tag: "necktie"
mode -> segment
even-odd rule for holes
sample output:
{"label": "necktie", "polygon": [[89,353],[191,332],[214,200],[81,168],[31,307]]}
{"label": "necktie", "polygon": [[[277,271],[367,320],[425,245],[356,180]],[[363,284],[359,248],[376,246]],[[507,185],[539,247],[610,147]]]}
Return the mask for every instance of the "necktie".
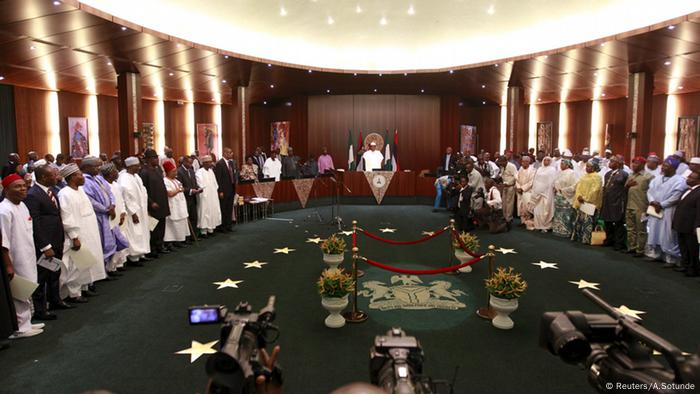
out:
{"label": "necktie", "polygon": [[47,193],[52,202],[53,202],[54,206],[58,207],[57,202],[53,193],[51,189],[47,189]]}
{"label": "necktie", "polygon": [[233,167],[232,162],[233,161],[229,160],[227,162],[227,168],[229,173],[230,179],[233,184],[234,181],[234,171]]}

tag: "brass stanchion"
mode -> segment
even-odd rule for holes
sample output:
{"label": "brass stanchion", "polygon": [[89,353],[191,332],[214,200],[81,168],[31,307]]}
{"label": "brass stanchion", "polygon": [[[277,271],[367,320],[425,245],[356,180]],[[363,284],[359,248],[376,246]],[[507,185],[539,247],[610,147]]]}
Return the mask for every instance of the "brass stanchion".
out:
{"label": "brass stanchion", "polygon": [[[365,321],[368,319],[368,315],[365,312],[358,310],[357,302],[358,286],[358,281],[357,283],[358,276],[357,261],[359,257],[358,253],[360,248],[354,247],[352,248],[353,258],[352,267],[354,283],[353,300],[353,304],[352,311],[346,312],[343,315],[346,321],[350,323],[360,323]],[[353,226],[356,224],[353,222]]]}
{"label": "brass stanchion", "polygon": [[[448,238],[449,242],[449,266],[453,265],[455,250],[455,248],[453,244],[454,239],[455,221],[454,219],[450,219],[450,223],[449,225],[450,231],[450,235]],[[455,271],[449,271],[444,274],[451,275],[458,275],[461,273],[457,270],[453,270]]]}
{"label": "brass stanchion", "polygon": [[[487,306],[479,308],[476,313],[480,317],[485,319],[492,320],[496,315],[495,311],[491,307],[489,302],[490,298],[490,295],[487,290]],[[486,255],[488,258],[488,277],[491,278],[493,271],[493,266],[495,258],[495,246],[490,244],[488,248],[488,252]]]}
{"label": "brass stanchion", "polygon": [[[353,236],[356,240],[357,221],[353,219],[352,224]],[[365,274],[363,270],[359,270],[358,268],[357,273],[357,277],[363,277]]]}

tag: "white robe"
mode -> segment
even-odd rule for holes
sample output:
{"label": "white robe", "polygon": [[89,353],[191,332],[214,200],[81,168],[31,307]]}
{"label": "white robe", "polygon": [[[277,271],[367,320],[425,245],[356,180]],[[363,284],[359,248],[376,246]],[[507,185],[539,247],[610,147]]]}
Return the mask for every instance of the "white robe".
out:
{"label": "white robe", "polygon": [[272,158],[268,158],[264,163],[263,168],[263,173],[264,177],[269,178],[275,178],[275,181],[280,181],[282,167],[281,160],[278,159],[274,160]]}
{"label": "white robe", "polygon": [[181,191],[172,197],[168,197],[170,211],[170,215],[166,219],[164,242],[183,242],[190,234],[188,222],[188,215],[186,199],[182,191],[182,184],[176,179],[172,179],[165,177],[164,180],[165,186],[168,193],[178,190]]}
{"label": "white robe", "polygon": [[[61,216],[66,237],[65,239],[63,260],[67,268],[69,287],[73,284],[87,285],[106,278],[103,250],[97,219],[89,198],[83,190],[82,186],[75,190],[66,185],[58,194],[61,210]],[[71,239],[78,238],[81,244],[81,249],[84,248],[92,254],[98,263],[83,271],[78,271],[77,276],[70,275],[77,269],[73,264],[69,251],[73,244]],[[70,296],[75,296],[74,292]]]}
{"label": "white robe", "polygon": [[527,168],[521,167],[518,171],[516,179],[516,191],[522,188],[522,193],[517,194],[518,198],[517,207],[518,216],[523,217],[527,212],[527,206],[530,202],[535,171],[534,167],[530,166]]}
{"label": "white robe", "polygon": [[645,167],[645,172],[650,174],[655,177],[661,175],[661,167],[660,165],[655,168],[657,169],[651,170],[646,164]]}
{"label": "white robe", "polygon": [[[33,227],[31,215],[22,201],[17,205],[6,199],[0,202],[0,232],[2,236],[2,247],[8,250],[15,274],[33,282],[37,282],[37,271],[35,246],[33,236]],[[31,330],[31,299],[19,301],[13,298],[20,333]]]}
{"label": "white robe", "polygon": [[373,151],[369,150],[362,154],[362,159],[364,162],[364,171],[371,171],[374,169],[382,169],[383,157],[382,153],[377,150]]}
{"label": "white robe", "polygon": [[[120,228],[120,231],[125,235],[127,223],[131,219],[126,212],[122,186],[116,181],[115,181],[110,184],[111,190],[115,200],[115,213],[117,218],[121,217],[123,212],[126,216],[123,224]],[[129,253],[129,249],[127,248],[116,252],[112,257],[109,265],[108,266],[108,271],[112,271],[119,267],[123,267]]]}
{"label": "white robe", "polygon": [[[119,174],[118,182],[122,189],[127,216],[123,228],[123,232],[129,242],[128,255],[133,259],[137,259],[150,252],[150,234],[148,220],[148,199],[147,192],[140,177],[137,175],[124,171]],[[133,223],[133,214],[137,215],[140,223]]]}
{"label": "white robe", "polygon": [[551,229],[554,210],[554,184],[557,174],[556,170],[551,165],[547,166],[543,164],[535,173],[532,190],[531,203],[533,207],[532,211],[534,216],[534,229],[543,230]]}
{"label": "white robe", "polygon": [[202,167],[196,173],[197,187],[203,189],[203,192],[197,195],[197,227],[207,233],[212,233],[215,228],[221,224],[221,213],[218,195],[218,184],[213,170],[208,170]]}

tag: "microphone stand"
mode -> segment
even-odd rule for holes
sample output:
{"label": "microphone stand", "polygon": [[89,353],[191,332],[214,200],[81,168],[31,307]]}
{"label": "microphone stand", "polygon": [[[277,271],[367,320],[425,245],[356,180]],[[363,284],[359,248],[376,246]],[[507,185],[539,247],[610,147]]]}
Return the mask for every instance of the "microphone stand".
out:
{"label": "microphone stand", "polygon": [[347,187],[342,180],[338,179],[336,175],[337,171],[333,171],[331,174],[330,180],[335,183],[334,192],[333,196],[334,200],[331,207],[332,209],[332,218],[329,224],[337,224],[338,228],[338,231],[342,231],[343,221],[341,213],[340,194],[341,190],[343,189],[349,193],[352,193],[352,190]]}

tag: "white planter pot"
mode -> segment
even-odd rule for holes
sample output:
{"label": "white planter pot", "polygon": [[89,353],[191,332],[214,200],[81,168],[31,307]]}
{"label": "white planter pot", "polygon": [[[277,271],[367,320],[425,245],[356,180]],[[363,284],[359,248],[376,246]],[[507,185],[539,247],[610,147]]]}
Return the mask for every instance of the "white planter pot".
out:
{"label": "white planter pot", "polygon": [[343,262],[344,258],[344,254],[329,254],[323,253],[323,261],[328,265],[330,269],[337,269],[339,265]]}
{"label": "white planter pot", "polygon": [[[460,264],[468,261],[472,259],[473,257],[468,254],[461,249],[456,247],[455,252],[455,256],[460,262]],[[458,269],[458,271],[464,273],[468,273],[472,272],[472,268],[471,265]]]}
{"label": "white planter pot", "polygon": [[492,325],[497,328],[506,330],[514,328],[514,321],[508,316],[518,308],[518,299],[505,299],[496,297],[492,295],[490,297],[490,305],[497,314],[492,321]]}
{"label": "white planter pot", "polygon": [[322,297],[322,305],[330,314],[325,320],[325,325],[330,328],[339,328],[344,326],[346,322],[344,317],[340,313],[347,307],[349,303],[348,299],[348,295],[344,295],[346,296],[340,298],[336,297]]}

